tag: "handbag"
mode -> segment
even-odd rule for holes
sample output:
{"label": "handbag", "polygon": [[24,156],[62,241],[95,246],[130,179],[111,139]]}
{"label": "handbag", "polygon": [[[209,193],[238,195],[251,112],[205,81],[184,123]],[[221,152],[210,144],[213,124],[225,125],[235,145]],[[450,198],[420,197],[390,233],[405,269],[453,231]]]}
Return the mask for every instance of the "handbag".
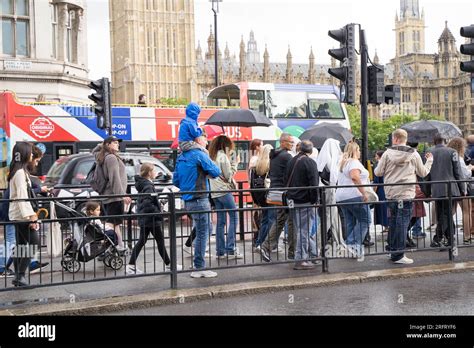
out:
{"label": "handbag", "polygon": [[[266,200],[267,204],[272,205],[277,205],[282,206],[287,205],[286,198],[287,191],[285,190],[269,190],[267,194]],[[296,161],[292,169],[290,176],[286,185],[286,187],[288,187],[292,180],[293,175],[295,171],[297,164],[302,157],[299,157]]]}
{"label": "handbag", "polygon": [[[61,230],[60,223],[56,221],[49,223],[49,230],[47,236],[47,256],[58,257],[62,252],[62,234]],[[57,219],[55,206],[55,202],[50,202],[50,219],[55,220]]]}
{"label": "handbag", "polygon": [[431,177],[429,173],[427,176],[423,178],[417,177],[419,186],[421,190],[425,196],[427,198],[431,197],[431,185],[429,182],[431,181]]}
{"label": "handbag", "polygon": [[[28,176],[26,176],[26,180],[28,197],[30,199],[35,199],[36,197],[36,195],[33,190],[29,180],[28,181]],[[29,200],[31,201],[28,201],[31,205],[34,212],[37,213],[39,209],[39,206],[38,201],[34,200]]]}
{"label": "handbag", "polygon": [[373,187],[365,187],[365,191],[367,195],[368,201],[372,203],[380,201],[378,196],[374,190]]}

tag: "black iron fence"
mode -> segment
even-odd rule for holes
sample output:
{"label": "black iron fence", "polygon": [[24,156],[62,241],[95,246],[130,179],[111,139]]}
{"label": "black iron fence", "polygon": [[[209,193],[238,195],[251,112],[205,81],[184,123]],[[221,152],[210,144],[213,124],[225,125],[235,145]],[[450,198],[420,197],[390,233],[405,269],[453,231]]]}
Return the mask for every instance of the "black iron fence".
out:
{"label": "black iron fence", "polygon": [[[0,291],[14,289],[12,283],[15,258],[24,257],[32,259],[25,273],[27,286],[33,287],[157,275],[169,276],[171,288],[178,288],[178,274],[197,272],[202,267],[207,270],[216,270],[282,263],[292,264],[295,269],[312,269],[320,265],[322,272],[328,272],[331,260],[343,258],[364,261],[366,257],[386,254],[396,262],[405,251],[420,252],[447,249],[449,260],[455,260],[460,248],[472,247],[471,233],[474,229],[471,196],[454,196],[451,187],[454,182],[431,182],[446,186],[447,197],[434,198],[418,195],[416,199],[401,201],[336,200],[336,188],[356,188],[360,186],[317,187],[293,188],[288,190],[317,190],[319,199],[317,204],[295,202],[290,200],[283,206],[256,206],[251,201],[249,194],[267,189],[250,190],[242,188],[241,182],[238,190],[229,191],[233,198],[223,206],[218,198],[215,206],[204,209],[195,208],[186,210],[181,197],[187,192],[168,192],[154,195],[164,208],[160,214],[137,214],[136,201],[142,194],[126,195],[133,200],[125,215],[105,216],[86,216],[83,203],[89,200],[103,201],[108,198],[118,198],[122,196],[68,197],[35,198],[44,210],[37,234],[40,238],[38,248],[26,247],[16,241],[15,224],[11,222],[0,222],[0,268],[6,269],[0,278]],[[376,184],[368,185],[378,191],[391,186],[413,188],[413,184],[392,185]],[[112,217],[122,219],[121,224],[115,228],[105,220]],[[205,253],[196,249],[196,243],[206,243]],[[51,218],[51,203],[55,203],[56,217]],[[207,198],[211,194],[221,194],[225,192],[199,192]],[[392,214],[406,214],[403,223],[401,218]],[[202,221],[208,222],[203,231]],[[397,219],[389,227],[392,217]],[[417,226],[421,231],[414,231]]]}

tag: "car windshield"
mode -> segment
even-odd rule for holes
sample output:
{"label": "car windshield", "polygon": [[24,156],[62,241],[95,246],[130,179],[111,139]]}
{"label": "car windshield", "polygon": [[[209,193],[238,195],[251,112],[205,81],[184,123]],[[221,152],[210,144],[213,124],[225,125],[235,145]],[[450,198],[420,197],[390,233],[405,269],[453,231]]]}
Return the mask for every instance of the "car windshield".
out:
{"label": "car windshield", "polygon": [[65,158],[56,161],[49,170],[45,178],[49,181],[58,181],[62,173],[68,162],[69,161]]}

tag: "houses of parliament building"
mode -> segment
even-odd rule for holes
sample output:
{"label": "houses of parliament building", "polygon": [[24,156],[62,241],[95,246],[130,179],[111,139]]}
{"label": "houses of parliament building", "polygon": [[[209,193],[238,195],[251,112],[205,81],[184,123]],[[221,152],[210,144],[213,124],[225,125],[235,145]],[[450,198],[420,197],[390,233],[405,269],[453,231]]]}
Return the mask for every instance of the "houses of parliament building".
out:
{"label": "houses of parliament building", "polygon": [[[199,42],[195,49],[194,0],[137,0],[133,1],[109,1],[112,60],[113,103],[135,103],[139,94],[146,94],[150,103],[163,98],[184,98],[205,103],[207,94],[214,86],[215,39],[211,29],[204,51]],[[396,49],[394,58],[385,65],[385,84],[399,84],[401,88],[401,105],[371,106],[370,113],[371,117],[385,118],[397,113],[418,114],[423,111],[440,116],[455,123],[465,132],[473,133],[474,103],[471,92],[471,76],[459,70],[459,63],[470,58],[460,54],[454,37],[446,22],[438,40],[438,53],[425,53],[425,13],[419,9],[419,0],[400,0],[400,11],[395,18]],[[312,48],[308,47],[308,60],[305,64],[293,62],[290,46],[284,63],[273,63],[270,58],[269,49],[265,47],[262,57],[252,31],[247,42],[241,39],[238,55],[231,53],[226,45],[223,53],[218,48],[218,75],[220,84],[244,81],[301,84],[337,84],[336,80],[327,73],[328,68],[336,66],[335,59],[328,65],[317,64]],[[380,63],[376,54],[372,61]]]}

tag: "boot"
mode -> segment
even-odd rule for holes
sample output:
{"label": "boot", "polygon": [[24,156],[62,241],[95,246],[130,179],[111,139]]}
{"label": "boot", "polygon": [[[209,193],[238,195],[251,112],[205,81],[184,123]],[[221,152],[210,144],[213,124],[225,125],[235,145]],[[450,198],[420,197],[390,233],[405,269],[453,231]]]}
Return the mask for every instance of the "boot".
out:
{"label": "boot", "polygon": [[406,247],[409,248],[413,248],[417,247],[417,245],[412,238],[408,237],[407,238],[406,243]]}

